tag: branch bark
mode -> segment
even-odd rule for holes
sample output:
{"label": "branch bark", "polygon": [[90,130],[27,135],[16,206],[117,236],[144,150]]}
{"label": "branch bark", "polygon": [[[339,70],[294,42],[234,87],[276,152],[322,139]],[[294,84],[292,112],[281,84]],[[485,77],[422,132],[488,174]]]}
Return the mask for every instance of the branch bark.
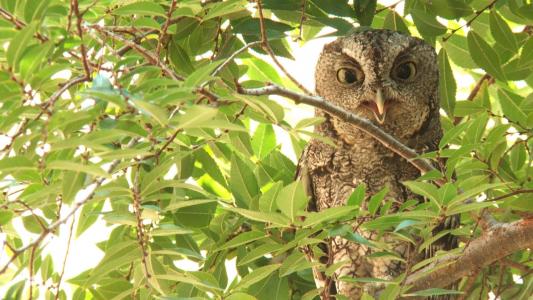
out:
{"label": "branch bark", "polygon": [[406,281],[406,285],[412,286],[410,291],[415,291],[433,288],[445,287],[462,278],[468,276],[476,271],[517,251],[528,248],[533,247],[533,219],[524,219],[510,223],[500,224],[488,230],[480,237],[472,241],[467,249],[463,252],[459,254],[447,255],[409,276]]}
{"label": "branch bark", "polygon": [[[406,146],[395,138],[368,120],[360,117],[344,109],[327,102],[322,97],[302,95],[275,85],[270,85],[262,88],[250,89],[240,88],[239,93],[258,96],[263,95],[277,95],[286,97],[292,100],[297,104],[302,103],[307,104],[320,109],[345,121],[354,125],[382,143],[386,147],[410,162],[423,174],[437,169],[427,159],[419,158],[416,151]],[[438,180],[437,184],[442,185],[444,182]]]}

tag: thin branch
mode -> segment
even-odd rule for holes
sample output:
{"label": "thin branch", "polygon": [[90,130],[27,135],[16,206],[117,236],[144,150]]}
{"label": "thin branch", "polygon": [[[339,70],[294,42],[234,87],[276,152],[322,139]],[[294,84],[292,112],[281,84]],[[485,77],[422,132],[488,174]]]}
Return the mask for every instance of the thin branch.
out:
{"label": "thin branch", "polygon": [[[488,86],[489,85],[493,83],[494,83],[494,78],[487,74],[484,74],[478,81],[474,87],[469,94],[466,100],[469,101],[473,101],[479,92],[482,86],[484,81],[487,81]],[[456,125],[460,123],[463,118],[464,117],[455,117],[454,120],[454,125]]]}
{"label": "thin branch", "polygon": [[137,240],[142,253],[141,263],[144,268],[144,274],[149,281],[152,275],[149,271],[147,259],[148,259],[148,255],[143,223],[141,206],[142,198],[141,200],[140,181],[140,164],[137,164],[135,172],[135,175],[132,189],[133,199],[133,209],[136,219],[136,228],[137,226],[136,234]]}
{"label": "thin branch", "polygon": [[412,286],[411,290],[416,291],[431,288],[445,287],[460,279],[513,253],[533,246],[533,219],[524,219],[511,223],[501,224],[490,229],[477,239],[473,240],[468,248],[463,253],[446,255],[427,266],[410,275],[406,280],[406,284]]}
{"label": "thin branch", "polygon": [[260,28],[262,47],[268,54],[273,61],[284,74],[300,89],[306,94],[311,95],[312,93],[307,89],[292,76],[278,60],[269,43],[266,31],[261,0],[257,0],[257,7],[259,14]]}
{"label": "thin branch", "polygon": [[[26,26],[26,23],[18,19],[12,14],[3,8],[0,7],[0,16],[12,23],[15,26],[17,30],[20,30]],[[48,41],[48,38],[40,34],[41,33],[36,32],[34,36],[39,40],[42,42],[44,42]]]}
{"label": "thin branch", "polygon": [[301,13],[299,27],[299,31],[298,35],[297,40],[303,40],[303,25],[306,19],[305,11],[306,9],[307,0],[302,0],[301,9]]}
{"label": "thin branch", "polygon": [[160,53],[163,41],[166,36],[169,25],[170,26],[172,14],[175,9],[177,1],[176,0],[172,0],[171,4],[167,12],[167,19],[164,24],[161,31],[158,42],[156,47],[156,51],[155,51],[158,58],[159,60],[160,54]]}
{"label": "thin branch", "polygon": [[524,194],[533,193],[533,189],[523,189],[521,190],[516,190],[506,194],[493,198],[485,200],[486,201],[498,201],[515,195]]}
{"label": "thin branch", "polygon": [[[56,228],[65,223],[84,205],[92,199],[95,195],[96,191],[104,182],[106,178],[104,177],[98,177],[89,184],[89,187],[92,187],[91,191],[87,193],[85,197],[79,201],[74,203],[72,209],[63,217],[57,220],[51,224],[32,242],[20,248],[13,251],[13,254],[6,264],[0,269],[0,275],[5,273],[7,269],[17,258],[19,256],[27,250],[33,247],[37,247],[50,233],[54,232]],[[120,163],[120,158],[112,162],[109,167],[107,173],[112,174],[116,166]],[[133,147],[138,141],[138,139],[132,139],[126,147],[129,148]]]}
{"label": "thin branch", "polygon": [[[292,100],[297,104],[302,103],[318,108],[345,121],[354,125],[382,143],[386,147],[407,160],[417,168],[423,174],[437,169],[427,159],[419,158],[417,152],[406,146],[396,139],[368,120],[360,117],[344,109],[334,105],[320,97],[303,95],[283,88],[276,85],[270,85],[262,88],[249,89],[240,88],[239,93],[258,96],[263,95],[277,95],[286,97]],[[442,180],[437,183],[442,186]]]}
{"label": "thin branch", "polygon": [[58,277],[56,289],[57,292],[54,298],[56,300],[58,300],[60,295],[60,286],[65,272],[67,260],[70,250],[72,237],[73,235],[73,229],[75,222],[76,218],[72,218],[71,224],[69,230],[69,234],[67,242],[67,245],[64,258],[63,261],[61,271],[59,274],[59,279]]}
{"label": "thin branch", "polygon": [[458,31],[463,28],[465,27],[469,27],[483,12],[487,10],[492,8],[496,3],[499,0],[494,0],[490,2],[490,3],[480,10],[475,12],[475,15],[463,25],[459,27],[452,30],[447,36],[443,37],[442,41],[445,42]]}
{"label": "thin branch", "polygon": [[56,102],[63,93],[71,87],[77,84],[84,82],[88,80],[85,76],[75,77],[63,84],[61,86],[57,91],[52,94],[46,102],[42,105],[42,109],[36,117],[31,120],[25,118],[21,123],[16,133],[12,137],[11,135],[11,140],[9,144],[5,145],[0,151],[1,152],[5,152],[11,148],[16,138],[25,132],[30,123],[35,121],[41,118],[45,111],[49,110]]}
{"label": "thin branch", "polygon": [[112,38],[113,39],[121,42],[135,50],[142,55],[152,64],[157,66],[161,68],[166,75],[174,80],[183,82],[184,78],[178,75],[173,71],[165,64],[161,62],[158,58],[158,56],[147,49],[139,45],[134,42],[112,32],[108,30],[103,27],[97,25],[93,25],[92,28],[101,33]]}
{"label": "thin branch", "polygon": [[[211,73],[211,76],[215,76],[230,63],[234,60],[236,56],[237,56],[248,49],[249,48],[258,45],[262,43],[261,41],[256,41],[246,44],[231,55],[220,65]],[[203,84],[202,87],[204,86]]]}
{"label": "thin branch", "polygon": [[405,0],[400,0],[388,6],[382,7],[384,8],[378,9],[376,10],[375,14],[378,14],[382,12],[383,11],[391,9],[391,10],[393,9],[399,4]]}
{"label": "thin branch", "polygon": [[82,25],[83,17],[81,13],[80,15],[78,0],[72,0],[71,3],[71,9],[74,13],[77,19],[76,24],[77,33],[81,41],[80,46],[81,53],[81,57],[86,76],[87,80],[91,78],[91,70],[87,60],[87,52],[86,47],[83,40],[83,32]]}

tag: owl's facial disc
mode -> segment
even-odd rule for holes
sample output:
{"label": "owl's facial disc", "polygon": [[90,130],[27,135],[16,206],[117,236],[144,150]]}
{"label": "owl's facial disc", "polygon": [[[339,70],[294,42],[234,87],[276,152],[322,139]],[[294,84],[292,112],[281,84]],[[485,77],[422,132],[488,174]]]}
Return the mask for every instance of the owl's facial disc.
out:
{"label": "owl's facial disc", "polygon": [[376,120],[379,124],[384,124],[388,107],[386,100],[383,95],[382,91],[379,87],[376,92],[375,98],[371,101],[366,101],[362,103],[362,106],[372,111],[373,114]]}

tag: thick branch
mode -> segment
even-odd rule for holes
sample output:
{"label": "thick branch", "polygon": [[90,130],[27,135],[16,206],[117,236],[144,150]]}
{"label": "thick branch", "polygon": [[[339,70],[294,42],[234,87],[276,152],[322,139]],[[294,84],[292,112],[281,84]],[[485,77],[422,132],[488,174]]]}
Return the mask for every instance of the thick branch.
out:
{"label": "thick branch", "polygon": [[275,85],[271,85],[266,87],[254,89],[240,89],[239,93],[250,95],[278,95],[286,97],[293,100],[296,104],[303,103],[318,108],[345,121],[354,125],[376,139],[389,149],[407,160],[420,170],[422,174],[426,173],[435,169],[428,160],[421,158],[417,158],[418,154],[412,149],[406,146],[396,139],[368,120],[360,117],[344,109],[327,102],[322,98],[314,96],[310,96],[299,94]]}
{"label": "thick branch", "polygon": [[412,291],[421,290],[431,288],[445,287],[462,278],[468,276],[478,270],[515,252],[529,247],[533,247],[533,219],[525,219],[511,223],[498,225],[485,232],[482,236],[472,241],[462,254],[447,255],[422,269],[409,276],[406,281],[406,285],[412,285]]}

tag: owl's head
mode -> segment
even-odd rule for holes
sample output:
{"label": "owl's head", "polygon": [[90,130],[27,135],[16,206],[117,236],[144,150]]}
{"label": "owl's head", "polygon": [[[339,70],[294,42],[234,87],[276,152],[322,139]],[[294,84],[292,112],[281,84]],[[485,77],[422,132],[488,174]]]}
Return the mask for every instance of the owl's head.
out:
{"label": "owl's head", "polygon": [[[438,115],[439,104],[438,99],[438,67],[434,48],[420,39],[389,30],[366,30],[342,37],[325,46],[317,64],[315,77],[317,93],[328,101],[340,106],[360,116],[370,119],[377,125],[401,139],[410,137],[422,128],[430,116]],[[343,135],[357,131],[354,127],[346,123],[333,119],[334,128]]]}

